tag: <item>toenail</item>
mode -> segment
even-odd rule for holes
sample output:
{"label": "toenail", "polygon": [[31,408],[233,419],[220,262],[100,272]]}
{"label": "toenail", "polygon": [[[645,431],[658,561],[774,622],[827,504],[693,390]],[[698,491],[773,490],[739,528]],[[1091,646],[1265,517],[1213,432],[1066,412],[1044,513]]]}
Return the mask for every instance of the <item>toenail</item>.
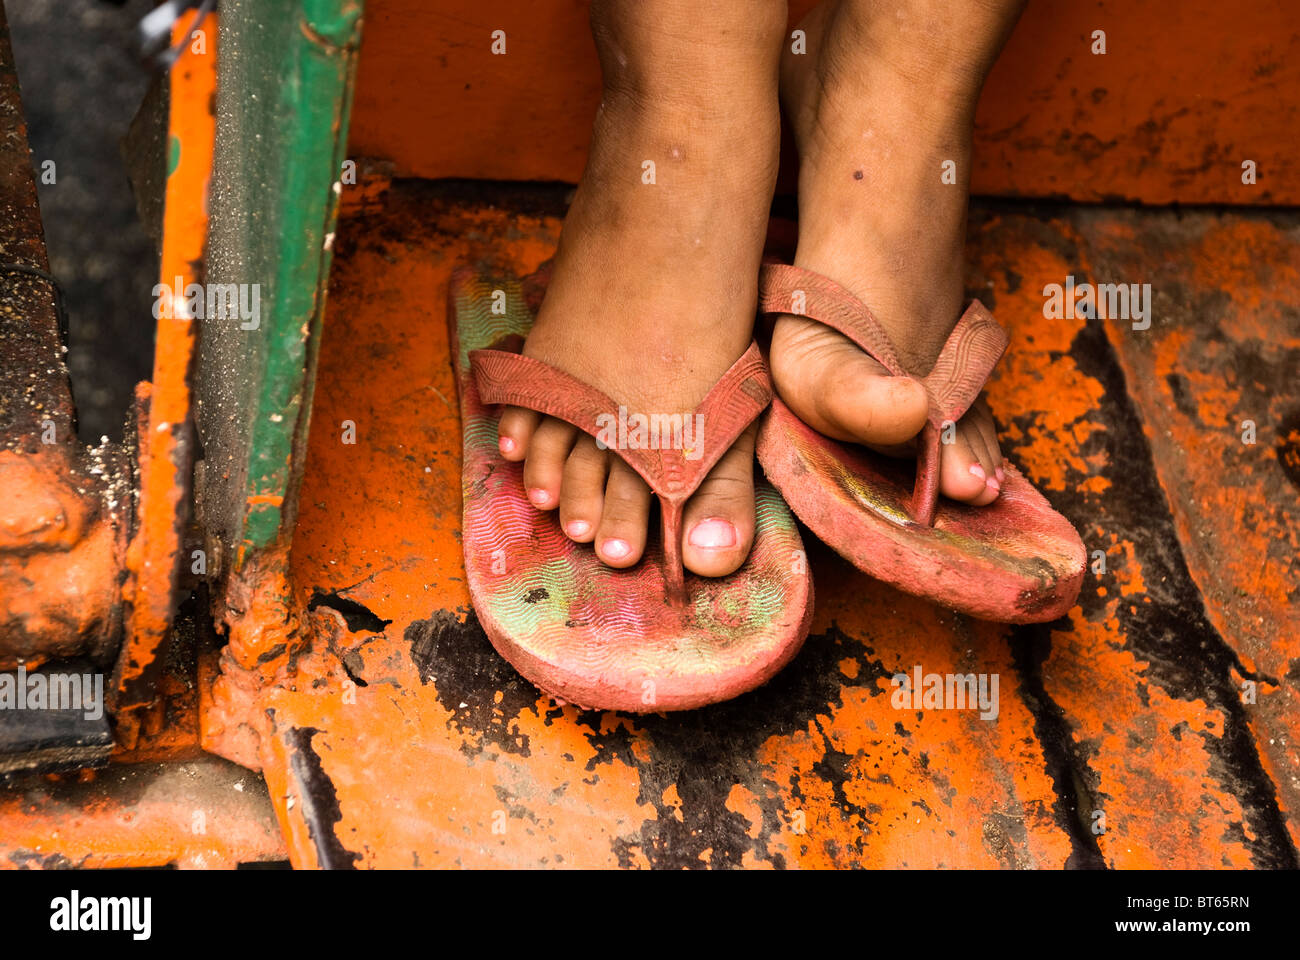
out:
{"label": "toenail", "polygon": [[534,488],[527,491],[528,498],[535,506],[545,506],[549,501],[549,494],[546,490],[539,488]]}
{"label": "toenail", "polygon": [[565,528],[567,534],[571,537],[581,537],[587,534],[590,530],[591,526],[587,521],[575,520],[568,523]]}
{"label": "toenail", "polygon": [[513,453],[517,446],[516,442],[512,438],[502,435],[499,439],[499,448],[503,454],[508,454]]}
{"label": "toenail", "polygon": [[980,464],[976,463],[970,465],[969,470],[970,473],[982,481],[986,481],[986,473]]}
{"label": "toenail", "polygon": [[618,560],[625,558],[633,551],[629,543],[620,539],[611,539],[603,542],[601,552],[607,557],[611,559]]}
{"label": "toenail", "polygon": [[995,491],[1000,491],[1000,482],[995,478],[990,478],[986,480],[986,487]]}
{"label": "toenail", "polygon": [[693,527],[689,536],[689,543],[693,546],[701,548],[717,549],[734,547],[738,540],[737,532],[735,526],[727,520],[716,518],[711,518],[700,522]]}
{"label": "toenail", "polygon": [[1000,466],[995,469],[995,476],[999,484],[1005,480],[1005,473],[1002,467]]}

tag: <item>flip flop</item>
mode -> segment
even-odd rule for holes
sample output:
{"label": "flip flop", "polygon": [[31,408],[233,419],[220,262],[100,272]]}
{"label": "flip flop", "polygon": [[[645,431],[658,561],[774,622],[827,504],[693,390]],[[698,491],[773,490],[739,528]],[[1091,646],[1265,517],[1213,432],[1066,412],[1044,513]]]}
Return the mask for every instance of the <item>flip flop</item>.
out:
{"label": "flip flop", "polygon": [[504,460],[498,448],[498,405],[522,406],[566,421],[600,439],[612,439],[606,414],[618,418],[621,404],[568,374],[518,352],[532,324],[525,281],[489,278],[462,268],[451,279],[450,311],[463,429],[463,537],[468,585],[476,612],[493,646],[526,678],[551,696],[588,708],[648,712],[683,710],[725,700],[763,684],[792,659],[808,633],[813,589],[798,528],[786,505],[768,484],[756,483],[756,533],[750,555],[739,570],[725,578],[702,578],[684,571],[679,553],[683,506],[715,463],[771,400],[770,376],[755,344],[725,373],[695,412],[704,429],[667,439],[681,449],[613,449],[647,481],[660,503],[661,536],[648,544],[641,563],[626,570],[603,565],[589,544],[577,544],[563,534],[555,514],[537,510],[524,495],[521,463]]}
{"label": "flip flop", "polygon": [[[1051,621],[1068,611],[1077,598],[1084,572],[1085,550],[1077,532],[1012,465],[1004,460],[1005,477],[998,498],[987,506],[971,506],[939,497],[940,444],[945,424],[955,424],[977,397],[1008,343],[1006,334],[980,302],[973,300],[951,333],[930,373],[921,380],[929,396],[928,422],[918,438],[919,456],[915,466],[860,446],[834,441],[806,426],[777,396],[760,430],[756,453],[763,469],[798,517],[823,541],[864,572],[904,590],[981,619],[1017,623]],[[786,264],[765,264],[760,275],[760,311],[765,314],[795,314],[823,323],[851,340],[895,376],[907,377],[890,340],[866,306],[845,288],[820,274]]]}

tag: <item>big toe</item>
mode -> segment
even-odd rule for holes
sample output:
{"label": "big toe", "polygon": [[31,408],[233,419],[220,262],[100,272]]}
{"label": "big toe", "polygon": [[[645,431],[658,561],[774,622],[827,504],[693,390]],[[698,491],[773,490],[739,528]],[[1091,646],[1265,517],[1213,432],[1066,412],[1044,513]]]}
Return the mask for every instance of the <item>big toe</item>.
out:
{"label": "big toe", "polygon": [[780,397],[804,423],[830,438],[879,447],[894,447],[915,437],[925,425],[929,403],[923,385],[913,378],[892,376],[876,361],[846,337],[817,322],[785,315],[778,320],[772,338],[771,365],[773,379]]}
{"label": "big toe", "polygon": [[1001,469],[1001,456],[995,440],[985,436],[978,414],[973,410],[957,423],[950,442],[942,443],[940,450],[940,492],[948,498],[978,506],[987,505],[998,497],[1003,473]]}
{"label": "big toe", "polygon": [[682,559],[686,568],[701,576],[716,577],[726,576],[739,568],[750,550],[754,534],[755,518],[753,475],[754,429],[751,425],[711,470],[686,506],[683,518],[682,541]]}

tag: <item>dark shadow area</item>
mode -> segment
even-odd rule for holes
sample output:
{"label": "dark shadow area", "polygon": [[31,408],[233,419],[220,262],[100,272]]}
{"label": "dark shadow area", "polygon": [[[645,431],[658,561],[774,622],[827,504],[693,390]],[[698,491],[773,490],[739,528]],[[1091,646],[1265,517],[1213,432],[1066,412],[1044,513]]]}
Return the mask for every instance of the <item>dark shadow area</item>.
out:
{"label": "dark shadow area", "polygon": [[[119,441],[134,384],[150,377],[153,349],[152,287],[156,282],[156,252],[139,221],[120,146],[151,79],[134,55],[134,26],[153,5],[152,0],[129,0],[121,5],[101,0],[25,0],[5,4],[20,81],[51,269],[65,290],[70,334],[68,360],[82,441],[97,443],[102,434]],[[52,183],[42,177],[45,161],[53,161]]]}

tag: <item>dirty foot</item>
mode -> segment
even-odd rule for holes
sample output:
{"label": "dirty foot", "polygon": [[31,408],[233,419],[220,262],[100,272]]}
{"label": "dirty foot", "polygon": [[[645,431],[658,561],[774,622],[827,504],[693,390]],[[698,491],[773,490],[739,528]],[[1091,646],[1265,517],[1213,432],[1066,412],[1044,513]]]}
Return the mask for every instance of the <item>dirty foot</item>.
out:
{"label": "dirty foot", "polygon": [[[781,97],[796,137],[800,157],[799,202],[800,232],[795,264],[832,278],[866,303],[892,340],[904,367],[915,376],[927,374],[963,309],[963,258],[974,108],[985,77],[1023,6],[1022,0],[1000,0],[962,5],[934,0],[826,0],[799,25],[807,34],[806,54],[794,54],[787,40],[781,63]],[[846,338],[813,320],[783,315],[775,325],[771,351],[772,375],[780,397],[802,420],[825,435],[895,453],[925,425],[927,397],[918,382],[893,377]],[[991,414],[981,397],[957,425],[954,441],[942,447],[941,492],[950,498],[983,506],[997,497],[1004,474]]]}
{"label": "dirty foot", "polygon": [[[592,25],[604,76],[604,93],[595,124],[588,164],[563,228],[551,283],[524,351],[600,389],[636,414],[689,414],[752,341],[758,273],[776,171],[779,136],[777,77],[784,5],[755,0],[702,8],[689,0],[606,0],[592,4]],[[592,437],[559,420],[514,406],[504,411],[499,428],[501,452],[509,460],[522,462],[527,496],[538,509],[558,511],[558,521],[571,540],[593,544],[598,557],[611,567],[626,568],[639,562],[647,541],[652,492],[615,451],[600,450]],[[698,575],[723,576],[736,570],[747,556],[754,534],[753,426],[715,466],[686,507],[682,532],[682,562]]]}

